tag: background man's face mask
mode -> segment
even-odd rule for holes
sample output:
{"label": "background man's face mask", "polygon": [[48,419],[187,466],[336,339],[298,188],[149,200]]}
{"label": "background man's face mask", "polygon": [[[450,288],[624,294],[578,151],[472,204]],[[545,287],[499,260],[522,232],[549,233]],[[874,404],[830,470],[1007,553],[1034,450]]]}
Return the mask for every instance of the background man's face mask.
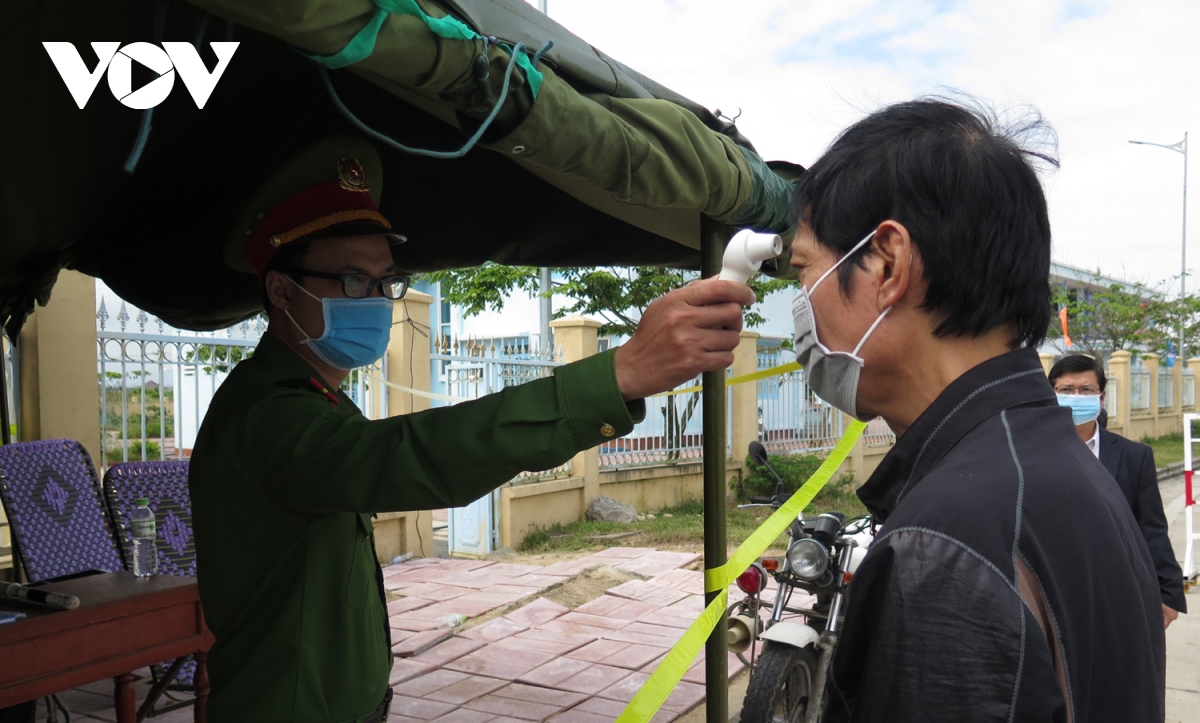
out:
{"label": "background man's face mask", "polygon": [[1101,410],[1101,395],[1065,394],[1059,393],[1057,398],[1060,405],[1071,409],[1073,420],[1076,426],[1082,425],[1097,419]]}
{"label": "background man's face mask", "polygon": [[321,302],[324,321],[324,333],[318,338],[312,338],[295,320],[289,312],[284,310],[288,317],[306,338],[300,343],[307,345],[317,357],[332,367],[346,371],[375,363],[382,357],[388,346],[392,321],[393,301],[378,296],[364,299],[338,298],[319,298],[289,277],[289,281],[306,294]]}
{"label": "background man's face mask", "polygon": [[802,285],[793,302],[792,306],[795,328],[795,348],[798,362],[804,369],[806,381],[815,394],[836,408],[862,421],[868,421],[858,414],[856,402],[859,379],[864,360],[857,354],[892,307],[885,308],[851,352],[833,351],[820,342],[817,332],[815,316],[811,304],[811,295],[822,282],[828,277],[847,259],[873,238],[876,232],[872,231],[819,277],[809,290]]}

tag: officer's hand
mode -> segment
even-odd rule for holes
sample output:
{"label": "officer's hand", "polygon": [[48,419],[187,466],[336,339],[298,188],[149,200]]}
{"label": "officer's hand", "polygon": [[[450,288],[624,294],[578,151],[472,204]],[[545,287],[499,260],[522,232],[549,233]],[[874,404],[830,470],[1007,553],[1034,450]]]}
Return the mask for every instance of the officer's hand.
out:
{"label": "officer's hand", "polygon": [[733,351],[740,341],[743,307],[755,303],[754,293],[745,285],[713,278],[695,282],[683,288],[672,291],[648,306],[633,337],[617,350],[615,360],[617,383],[625,400],[639,399],[672,389],[704,372],[725,369],[734,362]]}

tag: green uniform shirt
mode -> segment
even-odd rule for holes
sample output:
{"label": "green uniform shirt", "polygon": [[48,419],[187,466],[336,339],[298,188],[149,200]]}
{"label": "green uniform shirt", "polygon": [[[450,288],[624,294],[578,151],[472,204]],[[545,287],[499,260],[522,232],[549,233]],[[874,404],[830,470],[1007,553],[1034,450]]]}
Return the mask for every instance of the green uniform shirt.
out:
{"label": "green uniform shirt", "polygon": [[626,405],[618,390],[611,351],[555,369],[554,375],[467,403],[383,420],[367,420],[342,393],[337,404],[306,383],[318,374],[301,356],[267,333],[252,358],[238,364],[214,396],[196,442],[189,473],[201,599],[207,623],[217,639],[207,659],[211,682],[210,719],[227,723],[242,721],[304,723],[352,721],[375,710],[385,694],[392,661],[386,638],[386,613],[378,582],[370,513],[463,506],[524,471],[550,468],[607,439],[601,430],[607,424],[626,435],[645,410],[641,403]]}

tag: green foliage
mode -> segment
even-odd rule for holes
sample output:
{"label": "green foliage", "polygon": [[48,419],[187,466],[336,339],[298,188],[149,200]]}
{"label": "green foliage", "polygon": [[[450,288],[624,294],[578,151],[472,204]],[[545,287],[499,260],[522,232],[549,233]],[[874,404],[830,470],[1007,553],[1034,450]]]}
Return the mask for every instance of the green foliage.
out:
{"label": "green foliage", "polygon": [[[119,440],[109,445],[104,453],[109,464],[121,463],[124,459]],[[140,440],[129,440],[128,445],[128,461],[138,461],[142,459],[142,445]],[[149,441],[146,446],[146,459],[151,461],[161,459],[161,447],[157,442]]]}
{"label": "green foliage", "polygon": [[[813,500],[808,509],[813,512],[838,511],[845,513],[849,518],[866,514],[866,509],[856,495],[857,484],[853,474],[843,473],[832,478]],[[824,461],[823,457],[812,454],[796,454],[792,455],[769,455],[770,464],[784,481],[784,496],[790,496],[813,475]],[[753,496],[769,497],[775,494],[777,482],[767,469],[757,465],[747,457],[746,464],[747,474],[736,482],[733,488],[738,501],[747,502]]]}
{"label": "green foliage", "polygon": [[[1190,351],[1196,350],[1200,344],[1200,297],[1190,295],[1168,298],[1160,291],[1141,283],[1121,284],[1105,284],[1098,270],[1089,282],[1096,289],[1086,292],[1076,289],[1057,288],[1053,301],[1057,309],[1066,307],[1068,312],[1068,334],[1073,341],[1072,352],[1080,351],[1101,359],[1115,350],[1151,351],[1161,355],[1166,353],[1168,342],[1178,345],[1179,329],[1183,327]],[[1048,338],[1065,351],[1060,319],[1056,315],[1048,330]]]}
{"label": "green foliage", "polygon": [[[600,335],[632,335],[643,312],[652,301],[696,278],[695,272],[644,266],[640,267],[574,267],[554,269],[553,294],[570,298],[571,302],[555,310],[555,318],[573,315],[599,316],[604,322]],[[533,296],[539,296],[539,272],[536,267],[499,265],[490,262],[480,267],[439,271],[424,275],[426,280],[441,283],[444,297],[462,308],[465,316],[474,316],[486,310],[501,311],[507,295],[518,290]],[[792,286],[791,282],[759,276],[749,282],[760,303],[767,294]],[[766,320],[751,307],[745,316],[747,327],[759,326]]]}
{"label": "green foliage", "polygon": [[[661,547],[700,549],[704,542],[703,503],[699,500],[687,500],[681,504],[657,510],[654,517],[627,524],[585,521],[554,525],[537,529],[526,535],[519,548],[523,552],[537,553],[584,550],[614,546]],[[739,510],[735,505],[726,505],[726,522],[727,536],[731,547],[736,547],[760,526],[770,514],[772,510],[760,508]],[[635,532],[633,536],[612,540],[587,539],[618,532]],[[777,554],[781,553],[786,542],[786,532],[771,546]]]}

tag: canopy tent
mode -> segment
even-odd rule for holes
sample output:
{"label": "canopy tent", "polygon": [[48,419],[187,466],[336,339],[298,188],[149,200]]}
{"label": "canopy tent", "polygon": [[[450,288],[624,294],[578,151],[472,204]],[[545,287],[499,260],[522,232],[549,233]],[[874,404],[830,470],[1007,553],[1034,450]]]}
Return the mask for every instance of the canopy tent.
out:
{"label": "canopy tent", "polygon": [[[310,140],[336,132],[362,133],[335,105],[339,102],[368,126],[407,146],[453,150],[480,124],[501,92],[513,45],[522,41],[532,50],[554,41],[537,65],[537,94],[523,67],[514,71],[507,99],[476,149],[453,161],[412,155],[378,141],[385,167],[382,210],[411,241],[397,249],[398,264],[414,272],[484,263],[572,266],[604,264],[699,266],[700,218],[764,230],[783,230],[791,184],[801,168],[785,163],[765,164],[734,125],[605,56],[520,0],[462,0],[447,6],[475,38],[441,37],[433,26],[446,11],[432,4],[390,0],[395,13],[384,15],[370,0],[172,1],[100,0],[63,9],[61,3],[33,2],[0,6],[0,75],[14,102],[0,118],[5,173],[0,176],[0,317],[13,334],[38,299],[45,301],[59,269],[67,266],[101,278],[120,295],[177,326],[199,330],[226,326],[259,311],[253,277],[226,268],[220,253],[240,207],[274,165]],[[41,44],[45,40],[72,41],[90,70],[96,63],[88,44],[98,39],[192,41],[213,67],[208,43],[231,38],[241,44],[202,110],[180,85],[151,113],[144,150],[132,173],[125,171],[146,114],[120,104],[102,81],[80,110]],[[347,69],[328,71],[329,89],[316,65],[301,53],[335,56],[382,15],[373,51]]]}
{"label": "canopy tent", "polygon": [[[733,124],[610,58],[518,0],[259,0],[155,0],[101,0],[69,4],[32,1],[0,4],[0,78],[10,100],[0,120],[0,322],[13,338],[37,301],[44,304],[62,267],[99,277],[121,297],[179,327],[204,330],[228,326],[261,310],[254,276],[228,268],[221,256],[241,207],[268,173],[295,150],[328,134],[375,132],[385,168],[381,210],[410,241],[394,249],[399,266],[415,272],[495,262],[546,266],[663,265],[718,271],[722,247],[735,227],[783,232],[792,186],[803,168],[783,162],[766,163]],[[90,70],[97,66],[90,42],[193,42],[211,70],[215,63],[209,42],[233,40],[239,47],[202,110],[179,85],[154,111],[130,110],[101,83],[81,110],[41,43],[71,41]],[[706,566],[725,562],[724,374],[704,374]],[[710,637],[707,664],[709,721],[726,720],[724,634]],[[454,160],[407,153],[396,146],[452,150],[485,125],[478,148]],[[156,77],[134,64],[135,88]],[[788,249],[767,272],[786,274]]]}

